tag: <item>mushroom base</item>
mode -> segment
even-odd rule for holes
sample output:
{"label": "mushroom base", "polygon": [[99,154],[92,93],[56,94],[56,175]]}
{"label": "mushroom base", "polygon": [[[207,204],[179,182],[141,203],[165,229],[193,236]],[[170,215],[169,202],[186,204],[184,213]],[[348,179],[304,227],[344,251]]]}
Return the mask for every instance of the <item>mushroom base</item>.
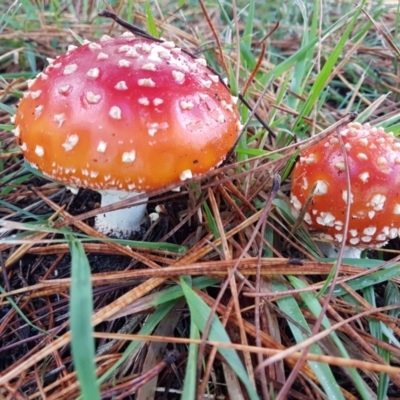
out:
{"label": "mushroom base", "polygon": [[[95,217],[95,226],[98,231],[104,234],[111,234],[117,237],[125,237],[130,235],[130,234],[139,230],[141,222],[145,214],[147,204],[141,204],[139,205],[135,205],[131,207],[100,214]],[[141,193],[112,190],[98,191],[101,195],[101,207],[110,205],[125,199],[137,196]],[[146,202],[148,198],[140,200]]]}

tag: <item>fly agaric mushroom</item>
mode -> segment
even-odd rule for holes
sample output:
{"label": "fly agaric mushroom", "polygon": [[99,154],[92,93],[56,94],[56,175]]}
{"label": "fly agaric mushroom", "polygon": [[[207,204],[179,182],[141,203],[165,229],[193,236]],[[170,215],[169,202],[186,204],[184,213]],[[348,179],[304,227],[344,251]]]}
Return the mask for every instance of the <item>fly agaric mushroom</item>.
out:
{"label": "fly agaric mushroom", "polygon": [[[346,151],[350,178],[351,193],[347,194],[347,183],[344,158],[338,137],[331,136],[302,152],[292,172],[292,182],[291,201],[293,213],[297,217],[306,204],[307,198],[312,197],[303,219],[310,229],[318,231],[317,236],[322,239],[341,243],[344,237],[343,232],[346,213],[347,200],[350,199],[350,218],[346,246],[355,248],[372,245],[378,247],[382,246],[390,239],[397,237],[399,233],[400,221],[400,146],[391,133],[385,133],[384,129],[372,127],[368,124],[362,125],[354,121],[339,131]],[[353,256],[358,253],[347,252],[346,257]]]}
{"label": "fly agaric mushroom", "polygon": [[[168,41],[161,42],[147,38],[136,38],[129,32],[116,39],[105,36],[97,42],[87,43],[80,47],[70,46],[67,53],[54,60],[29,86],[29,90],[19,104],[14,131],[26,160],[45,175],[75,188],[83,187],[100,191],[103,205],[113,203],[132,194],[151,191],[203,174],[220,164],[235,144],[240,130],[239,114],[235,106],[235,99],[217,75],[207,67],[204,58],[195,58]],[[96,219],[96,226],[101,232],[127,233],[137,230],[145,211],[145,205],[99,215]]]}

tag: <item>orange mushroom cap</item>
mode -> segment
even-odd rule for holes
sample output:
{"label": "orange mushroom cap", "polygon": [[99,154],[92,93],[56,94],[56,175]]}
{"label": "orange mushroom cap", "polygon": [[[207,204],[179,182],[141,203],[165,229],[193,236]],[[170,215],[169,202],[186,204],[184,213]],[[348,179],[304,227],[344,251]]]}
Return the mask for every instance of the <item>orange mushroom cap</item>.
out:
{"label": "orange mushroom cap", "polygon": [[84,45],[78,48],[73,47],[65,54],[56,59],[37,77],[20,103],[15,121],[16,126],[15,133],[26,160],[49,177],[70,185],[98,190],[111,189],[137,192],[157,189],[204,173],[221,163],[236,142],[240,128],[239,116],[234,100],[226,86],[220,80],[205,64],[205,59],[196,59],[175,46],[172,42],[158,42],[150,39],[136,38],[129,33],[117,38],[104,37],[99,41]]}
{"label": "orange mushroom cap", "polygon": [[[376,245],[382,246],[390,239],[398,236],[400,225],[400,143],[396,141],[392,134],[388,134],[381,128],[373,128],[369,124],[351,123],[340,132],[347,154],[351,188],[350,198],[350,219],[346,245],[351,246]],[[344,158],[337,136],[331,136],[301,153],[300,158],[293,170],[291,200],[293,215],[299,215],[314,187],[312,199],[305,214],[304,221],[311,230],[318,230],[320,238],[342,242],[348,194]]]}

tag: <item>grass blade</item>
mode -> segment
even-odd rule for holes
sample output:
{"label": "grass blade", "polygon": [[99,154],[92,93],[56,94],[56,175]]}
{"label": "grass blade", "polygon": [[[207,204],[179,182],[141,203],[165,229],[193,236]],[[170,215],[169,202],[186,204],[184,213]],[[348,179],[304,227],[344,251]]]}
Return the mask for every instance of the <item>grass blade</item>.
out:
{"label": "grass blade", "polygon": [[97,381],[95,366],[95,348],[92,323],[93,306],[92,301],[92,290],[90,266],[82,245],[79,241],[68,235],[69,243],[72,259],[70,306],[70,313],[71,345],[73,361],[80,385],[83,398],[89,400],[100,400],[100,393]]}
{"label": "grass blade", "polygon": [[[183,292],[185,296],[190,309],[192,319],[200,331],[203,332],[211,311],[210,307],[190,288],[183,278],[180,279]],[[255,389],[252,384],[240,359],[236,351],[232,349],[224,348],[219,348],[218,351],[222,355],[244,385],[251,400],[258,400],[259,398]],[[217,317],[214,314],[212,321],[208,337],[211,340],[227,343],[231,343],[230,339],[225,329]]]}

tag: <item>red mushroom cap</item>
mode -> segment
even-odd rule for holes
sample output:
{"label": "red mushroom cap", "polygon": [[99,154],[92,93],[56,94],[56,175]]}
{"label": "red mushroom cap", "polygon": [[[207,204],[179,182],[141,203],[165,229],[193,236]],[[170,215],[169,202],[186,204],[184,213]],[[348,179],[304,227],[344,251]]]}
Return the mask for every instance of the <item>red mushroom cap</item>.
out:
{"label": "red mushroom cap", "polygon": [[[350,246],[375,245],[381,246],[390,239],[398,236],[400,225],[400,143],[396,141],[392,134],[386,134],[382,128],[371,128],[370,124],[351,123],[340,132],[347,154],[351,186],[350,201],[350,221],[346,244]],[[319,230],[321,238],[343,242],[343,229],[346,211],[347,189],[344,157],[337,136],[331,136],[301,153],[300,159],[293,168],[291,201],[293,212],[297,216],[314,188],[314,195],[303,219],[311,230]]]}
{"label": "red mushroom cap", "polygon": [[105,37],[100,41],[73,48],[53,62],[38,76],[21,102],[15,119],[16,127],[15,132],[26,160],[46,175],[56,180],[80,187],[134,191],[152,190],[202,174],[221,163],[236,141],[240,129],[239,116],[235,103],[228,89],[206,65],[204,59],[196,59],[182,51],[171,42],[158,42],[148,39],[136,38],[128,34],[116,39]]}

